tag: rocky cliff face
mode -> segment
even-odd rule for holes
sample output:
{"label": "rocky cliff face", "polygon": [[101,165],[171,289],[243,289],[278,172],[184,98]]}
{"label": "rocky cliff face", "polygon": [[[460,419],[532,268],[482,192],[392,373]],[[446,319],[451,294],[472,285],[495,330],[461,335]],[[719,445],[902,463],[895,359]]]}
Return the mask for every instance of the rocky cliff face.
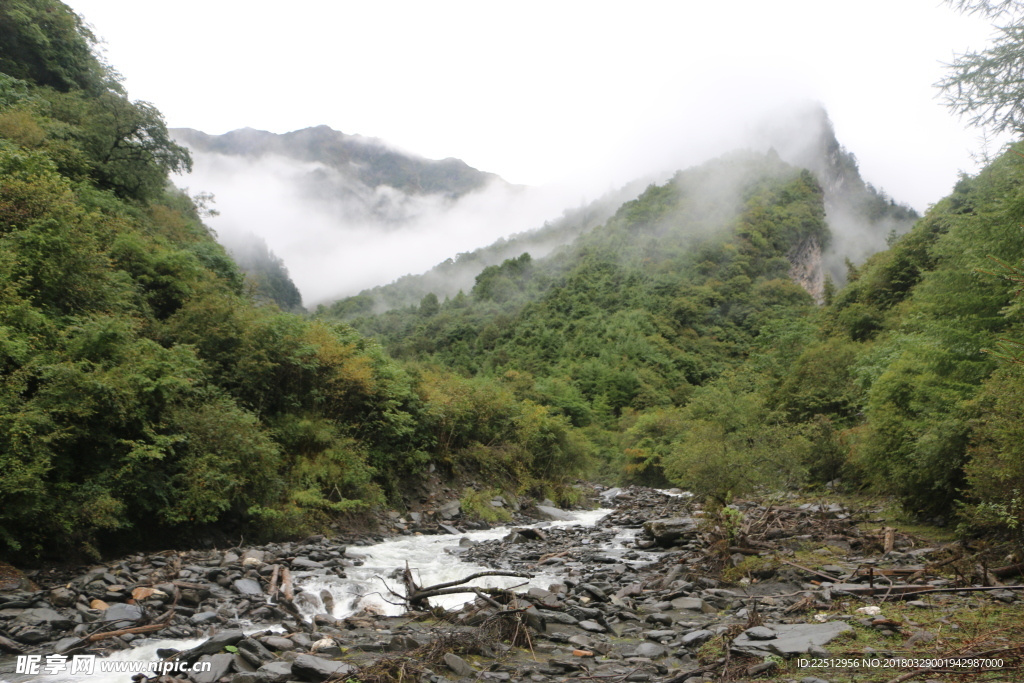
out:
{"label": "rocky cliff face", "polygon": [[802,286],[814,299],[818,305],[822,305],[824,301],[824,272],[821,246],[817,237],[812,236],[806,238],[790,251],[787,256],[791,264],[789,275],[791,279]]}
{"label": "rocky cliff face", "polygon": [[[789,111],[777,118],[766,121],[760,134],[784,160],[798,167],[806,168],[814,174],[824,192],[826,214],[831,233],[827,244],[818,245],[818,272],[828,272],[837,285],[844,284],[846,277],[845,259],[861,263],[874,253],[887,247],[887,237],[892,233],[907,233],[919,216],[913,208],[897,202],[862,178],[855,156],[841,145],[826,111],[819,105],[812,105],[801,111]],[[821,286],[809,285],[793,274],[818,300]],[[799,245],[792,254],[810,254],[809,245]],[[790,257],[796,271],[804,269],[804,260]],[[807,279],[807,283],[823,282],[822,277]],[[804,272],[809,275],[814,272],[813,268]]]}

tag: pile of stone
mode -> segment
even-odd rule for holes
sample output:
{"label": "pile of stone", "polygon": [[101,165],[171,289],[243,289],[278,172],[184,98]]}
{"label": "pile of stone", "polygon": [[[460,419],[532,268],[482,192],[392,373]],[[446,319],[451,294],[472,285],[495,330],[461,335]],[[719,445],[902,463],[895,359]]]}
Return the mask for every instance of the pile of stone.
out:
{"label": "pile of stone", "polygon": [[[16,652],[106,652],[152,638],[207,636],[205,643],[185,651],[163,650],[159,656],[185,662],[211,662],[211,672],[190,675],[194,683],[277,683],[352,678],[390,657],[410,657],[455,632],[487,634],[497,622],[528,635],[532,653],[494,641],[490,655],[445,652],[420,678],[419,683],[473,680],[543,683],[573,677],[701,683],[719,678],[724,667],[742,680],[771,673],[779,658],[833,654],[855,628],[872,628],[907,647],[932,637],[909,620],[900,623],[855,606],[854,597],[877,601],[881,589],[890,598],[915,590],[945,588],[951,581],[928,574],[928,563],[938,550],[914,547],[908,537],[860,531],[852,522],[856,513],[833,503],[790,505],[738,503],[732,517],[741,521],[726,534],[720,517],[708,515],[686,495],[633,488],[607,491],[604,500],[617,509],[595,527],[539,525],[514,529],[502,539],[476,543],[465,537],[448,549],[454,556],[498,570],[554,576],[547,588],[485,593],[437,623],[438,612],[410,613],[401,618],[362,614],[339,620],[324,612],[303,620],[288,606],[304,602],[298,585],[305,576],[343,575],[362,559],[350,545],[320,537],[241,550],[136,555],[38,588],[22,582],[0,596],[0,649]],[[1008,588],[965,596],[953,595],[910,602],[926,609],[970,599],[1018,601],[1022,592]],[[821,556],[813,569],[790,561],[796,549]],[[442,524],[457,532],[465,521],[452,504]],[[557,521],[565,512],[543,503],[529,512]],[[331,612],[329,593],[307,605]],[[126,629],[130,631],[90,642],[90,635]],[[722,570],[733,568],[734,584],[722,583]],[[711,650],[731,656],[708,659]],[[263,629],[245,636],[240,627]]]}
{"label": "pile of stone", "polygon": [[19,589],[0,593],[0,648],[13,652],[43,651],[63,654],[91,647],[107,650],[125,648],[144,635],[130,632],[98,640],[89,640],[97,634],[149,626],[142,634],[168,638],[199,637],[211,629],[237,627],[242,619],[252,623],[285,624],[299,631],[298,617],[280,606],[287,600],[271,600],[271,591],[284,599],[286,591],[299,591],[291,582],[314,571],[343,576],[346,567],[363,563],[358,554],[319,535],[298,543],[272,544],[242,551],[202,551],[131,556],[113,564],[98,566],[47,589],[25,590],[39,587],[22,585]]}

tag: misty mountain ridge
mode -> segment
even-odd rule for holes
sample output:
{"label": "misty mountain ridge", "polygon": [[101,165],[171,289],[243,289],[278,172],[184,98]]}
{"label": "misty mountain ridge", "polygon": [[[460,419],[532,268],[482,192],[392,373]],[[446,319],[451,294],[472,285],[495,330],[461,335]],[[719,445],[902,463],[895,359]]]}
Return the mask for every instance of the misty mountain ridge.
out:
{"label": "misty mountain ridge", "polygon": [[[822,254],[822,275],[827,273],[838,285],[846,282],[846,260],[860,264],[873,254],[886,248],[891,235],[900,235],[908,232],[919,217],[918,213],[908,205],[900,203],[872,185],[861,176],[855,155],[846,149],[839,141],[826,110],[818,104],[812,104],[796,111],[780,112],[763,120],[751,136],[755,149],[767,143],[788,163],[811,171],[824,191],[826,215],[831,234],[831,247]],[[821,275],[813,293],[820,304]]]}
{"label": "misty mountain ridge", "polygon": [[216,163],[210,156],[236,157],[252,162],[278,157],[302,164],[292,181],[300,188],[303,199],[328,205],[332,213],[345,220],[365,221],[387,225],[410,220],[423,210],[419,200],[427,197],[452,202],[491,183],[509,185],[496,174],[480,171],[455,158],[432,160],[398,150],[379,139],[342,133],[323,124],[282,134],[248,128],[238,129],[219,136],[188,128],[169,129],[175,140],[189,148],[196,157],[196,165]]}
{"label": "misty mountain ridge", "polygon": [[[907,233],[919,216],[914,209],[891,198],[862,179],[855,156],[839,143],[827,112],[819,105],[811,105],[767,118],[747,134],[748,147],[776,155],[790,165],[810,170],[823,190],[826,218],[831,229],[827,247],[814,235],[794,246],[789,256],[792,266],[789,276],[811,294],[818,304],[824,301],[826,275],[839,285],[846,282],[847,261],[861,263],[875,252],[885,249],[890,236]],[[609,220],[623,204],[636,198],[652,181],[642,178],[579,208],[565,210],[560,218],[541,227],[500,239],[488,246],[447,259],[423,274],[405,276],[391,283],[364,290],[357,295],[339,299],[329,307],[330,314],[347,319],[382,312],[398,307],[418,305],[424,296],[454,297],[461,291],[470,291],[480,271],[526,253],[540,259]]]}

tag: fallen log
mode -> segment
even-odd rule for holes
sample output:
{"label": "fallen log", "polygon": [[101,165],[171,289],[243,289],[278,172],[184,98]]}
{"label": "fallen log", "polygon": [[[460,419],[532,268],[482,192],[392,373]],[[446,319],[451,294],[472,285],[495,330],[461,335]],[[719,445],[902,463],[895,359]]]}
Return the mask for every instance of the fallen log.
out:
{"label": "fallen log", "polygon": [[281,578],[282,586],[281,591],[285,600],[289,602],[293,601],[294,597],[294,592],[290,570],[286,567],[283,567],[281,573]]}
{"label": "fallen log", "polygon": [[459,580],[438,584],[420,589],[423,591],[429,591],[437,589],[444,589],[465,584],[476,579],[488,576],[502,576],[524,578],[533,578],[532,574],[520,572],[493,570],[491,571],[478,572]]}
{"label": "fallen log", "polygon": [[270,599],[274,599],[278,590],[278,583],[281,566],[279,564],[275,564],[273,569],[268,591],[268,595]]}
{"label": "fallen log", "polygon": [[920,567],[912,567],[885,569],[870,567],[859,567],[855,573],[859,576],[895,576],[900,577],[911,576],[924,572],[926,568]]}
{"label": "fallen log", "polygon": [[882,593],[903,599],[917,595],[935,593],[960,593],[1002,590],[1024,590],[1024,586],[1005,585],[1001,586],[954,588],[924,588],[914,585],[896,585],[889,587],[872,588],[858,584],[835,584],[831,590],[859,596],[871,596]]}
{"label": "fallen log", "polygon": [[869,596],[882,595],[901,596],[908,593],[917,593],[922,591],[920,586],[911,584],[903,585],[892,585],[873,587],[860,584],[836,584],[831,587],[831,590],[857,596]]}
{"label": "fallen log", "polygon": [[832,582],[836,581],[836,577],[833,575],[817,571],[790,561],[777,557],[778,561],[783,563],[800,569],[825,579]]}
{"label": "fallen log", "polygon": [[464,593],[475,593],[480,592],[495,596],[507,595],[512,588],[468,587],[454,587],[445,589],[433,590],[421,590],[409,598],[410,602],[416,602],[443,595],[450,595]]}
{"label": "fallen log", "polygon": [[142,626],[125,628],[113,631],[98,633],[87,636],[83,639],[89,642],[95,642],[106,639],[123,635],[132,634],[138,634],[152,632],[160,630],[164,628],[168,625],[169,621]]}
{"label": "fallen log", "polygon": [[407,566],[402,575],[406,590],[406,596],[395,595],[406,601],[409,606],[413,607],[430,609],[428,599],[436,596],[464,593],[485,593],[492,596],[505,594],[511,589],[484,588],[464,585],[479,578],[490,576],[503,576],[523,578],[533,578],[532,574],[521,572],[495,570],[475,573],[462,579],[423,587],[418,586],[413,578],[411,570]]}
{"label": "fallen log", "polygon": [[989,569],[989,572],[996,577],[1001,579],[1019,575],[1024,575],[1024,563],[1017,563],[1019,564],[1010,565],[1005,567]]}

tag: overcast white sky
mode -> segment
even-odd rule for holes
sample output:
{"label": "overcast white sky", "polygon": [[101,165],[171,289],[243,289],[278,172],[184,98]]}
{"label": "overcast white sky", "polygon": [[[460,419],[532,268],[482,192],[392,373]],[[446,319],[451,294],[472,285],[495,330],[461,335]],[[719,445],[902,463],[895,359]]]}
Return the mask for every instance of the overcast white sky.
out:
{"label": "overcast white sky", "polygon": [[374,136],[430,158],[457,157],[515,183],[535,185],[556,182],[579,186],[589,196],[642,174],[693,162],[734,127],[742,127],[764,108],[791,99],[814,99],[826,105],[841,142],[857,156],[866,179],[921,210],[948,193],[959,170],[975,170],[967,152],[978,147],[975,131],[967,130],[938,102],[933,84],[955,52],[985,46],[992,31],[986,21],[959,15],[937,0],[735,0],[721,4],[683,0],[671,2],[408,2],[315,0],[227,2],[220,0],[67,0],[107,42],[108,60],[123,73],[130,96],[154,102],[165,114],[169,125],[219,133],[247,125],[279,133],[323,123],[344,132]]}

